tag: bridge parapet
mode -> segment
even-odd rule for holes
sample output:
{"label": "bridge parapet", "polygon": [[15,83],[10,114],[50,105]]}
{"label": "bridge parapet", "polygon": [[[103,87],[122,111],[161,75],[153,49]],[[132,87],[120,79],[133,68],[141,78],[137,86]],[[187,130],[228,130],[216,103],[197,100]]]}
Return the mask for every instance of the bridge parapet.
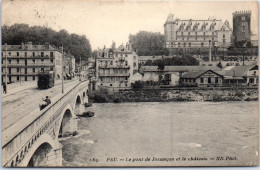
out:
{"label": "bridge parapet", "polygon": [[60,94],[52,98],[52,103],[44,109],[42,110],[37,109],[33,111],[25,117],[9,128],[2,132],[2,165],[6,167],[17,166],[26,166],[26,162],[25,164],[24,161],[29,161],[24,159],[34,143],[44,134],[50,135],[53,140],[57,139],[59,134],[59,130],[64,109],[69,106],[73,110],[74,109],[73,104],[75,104],[74,100],[75,100],[80,92],[84,91],[88,86],[88,81],[81,82],[71,89],[63,94]]}

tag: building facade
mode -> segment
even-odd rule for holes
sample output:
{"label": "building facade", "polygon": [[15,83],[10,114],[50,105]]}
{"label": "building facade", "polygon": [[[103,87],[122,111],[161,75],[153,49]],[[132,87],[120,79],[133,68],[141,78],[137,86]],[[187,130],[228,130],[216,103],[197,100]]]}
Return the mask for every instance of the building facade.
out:
{"label": "building facade", "polygon": [[166,44],[166,48],[170,51],[170,55],[175,54],[173,53],[179,49],[185,50],[198,49],[202,49],[209,48],[209,45],[216,46],[227,46],[231,45],[232,35],[232,31],[229,24],[227,20],[223,22],[219,20],[212,18],[207,19],[209,20],[197,20],[191,19],[187,20],[183,20],[176,18],[174,18],[174,14],[170,14],[167,19],[164,25],[164,32]]}
{"label": "building facade", "polygon": [[[47,43],[43,45],[34,45],[30,42],[26,44],[16,45],[2,45],[2,82],[6,82],[10,83],[22,81],[30,81],[37,80],[37,75],[39,71],[45,71],[47,70],[54,71],[56,78],[60,78],[62,71],[62,53],[56,48]],[[7,75],[7,81],[6,78],[6,73]]]}
{"label": "building facade", "polygon": [[114,42],[111,48],[106,48],[98,50],[98,52],[96,60],[96,75],[97,85],[105,87],[127,88],[131,88],[130,83],[131,76],[133,76],[138,70],[138,55],[135,53],[130,44],[127,43],[125,47],[122,43],[117,49]]}
{"label": "building facade", "polygon": [[185,74],[181,77],[180,82],[182,86],[186,86],[203,87],[213,86],[215,87],[224,85],[223,84],[223,80],[224,76],[219,74],[218,73],[211,70],[207,70],[205,71],[191,71]]}
{"label": "building facade", "polygon": [[241,42],[250,42],[251,40],[251,11],[237,11],[233,13],[233,37],[234,45],[236,46]]}

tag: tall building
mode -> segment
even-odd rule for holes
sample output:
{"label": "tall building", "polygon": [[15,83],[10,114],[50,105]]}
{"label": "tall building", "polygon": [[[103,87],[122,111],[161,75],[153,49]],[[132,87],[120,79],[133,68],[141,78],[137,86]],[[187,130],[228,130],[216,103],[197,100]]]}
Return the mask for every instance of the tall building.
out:
{"label": "tall building", "polygon": [[98,50],[98,52],[96,60],[96,78],[99,86],[111,87],[122,88],[130,88],[130,82],[131,76],[133,76],[138,70],[138,56],[134,50],[132,48],[130,43],[125,46],[122,44],[117,49],[115,43],[113,43],[111,48],[105,48]]}
{"label": "tall building", "polygon": [[[37,80],[37,75],[39,71],[45,71],[47,70],[54,71],[56,78],[60,78],[62,71],[62,55],[60,51],[56,48],[47,43],[43,45],[34,45],[30,42],[26,44],[16,45],[2,45],[2,82],[6,82],[6,72],[7,74],[7,82],[12,83],[12,82],[27,81]],[[6,70],[6,65],[7,67],[7,73]],[[5,64],[7,60],[7,65]]]}
{"label": "tall building", "polygon": [[231,45],[232,31],[229,24],[227,20],[223,22],[219,20],[212,18],[207,19],[209,20],[195,20],[197,19],[182,20],[177,18],[175,19],[173,14],[169,14],[166,21],[164,25],[164,31],[166,44],[166,48],[170,51],[170,55],[174,54],[178,49],[186,50],[197,49],[202,49],[209,48],[209,44],[216,46],[227,46]]}
{"label": "tall building", "polygon": [[242,43],[241,45],[245,43],[246,42],[250,42],[251,40],[251,11],[237,11],[233,13],[233,35],[234,45],[237,46],[241,43]]}

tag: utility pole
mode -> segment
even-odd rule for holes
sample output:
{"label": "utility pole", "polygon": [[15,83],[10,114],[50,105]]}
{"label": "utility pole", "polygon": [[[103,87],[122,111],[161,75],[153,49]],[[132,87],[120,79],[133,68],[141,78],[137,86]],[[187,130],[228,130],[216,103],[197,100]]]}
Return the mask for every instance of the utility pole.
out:
{"label": "utility pole", "polygon": [[6,90],[5,91],[7,95],[7,42],[5,45],[5,56],[6,54],[5,59],[5,82]]}
{"label": "utility pole", "polygon": [[80,78],[79,76],[79,81],[81,81],[81,55],[80,57],[80,67],[79,71],[80,69],[79,73],[80,75],[79,74]]}
{"label": "utility pole", "polygon": [[64,74],[63,68],[64,70],[63,65],[64,60],[63,51],[63,44],[62,47],[62,77],[61,75],[62,79],[62,93],[64,93],[64,79],[63,72]]}
{"label": "utility pole", "polygon": [[211,40],[209,40],[209,60],[210,64],[212,60],[211,57]]}

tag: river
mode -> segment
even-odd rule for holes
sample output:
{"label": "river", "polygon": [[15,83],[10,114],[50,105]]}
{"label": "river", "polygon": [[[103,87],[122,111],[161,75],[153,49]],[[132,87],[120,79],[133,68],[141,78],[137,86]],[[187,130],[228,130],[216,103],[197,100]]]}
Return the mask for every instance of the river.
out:
{"label": "river", "polygon": [[60,141],[63,145],[63,166],[136,166],[140,165],[147,166],[181,166],[185,165],[194,166],[202,165],[221,166],[223,165],[228,166],[256,165],[258,161],[258,101],[251,102],[169,102],[121,103],[117,104],[113,103],[94,104],[86,110],[95,112],[95,116],[91,118],[80,118],[78,123],[79,135],[71,137],[65,138]]}

